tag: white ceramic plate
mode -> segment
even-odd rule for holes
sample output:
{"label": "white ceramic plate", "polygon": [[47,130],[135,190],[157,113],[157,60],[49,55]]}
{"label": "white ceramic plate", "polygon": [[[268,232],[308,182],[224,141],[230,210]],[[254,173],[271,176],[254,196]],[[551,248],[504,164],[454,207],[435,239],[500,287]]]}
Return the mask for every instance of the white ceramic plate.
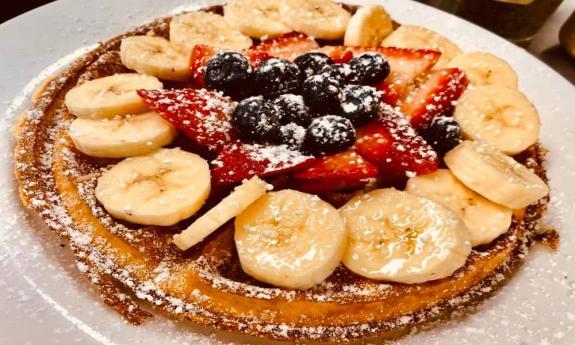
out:
{"label": "white ceramic plate", "polygon": [[[212,1],[174,0],[61,0],[0,25],[0,41],[2,48],[0,75],[1,142],[0,187],[2,191],[0,225],[0,344],[217,344],[231,341],[248,344],[252,339],[211,333],[185,322],[177,323],[158,317],[139,328],[125,324],[117,314],[99,302],[96,292],[75,268],[69,250],[34,217],[25,213],[19,203],[12,171],[11,156],[13,142],[10,130],[18,113],[25,109],[30,91],[45,77],[90,45],[126,31],[155,17],[164,16],[183,9],[193,9],[216,3]],[[575,88],[552,70],[524,51],[469,23],[420,4],[404,0],[380,0],[398,21],[423,25],[446,35],[467,51],[480,50],[492,52],[508,60],[519,74],[522,89],[540,110],[543,124],[542,141],[550,149],[549,166],[553,197],[547,220],[561,232],[561,248],[554,254],[542,247],[534,247],[525,265],[506,287],[470,316],[401,340],[402,344],[573,344],[575,337],[575,235],[575,184],[575,117],[572,113],[575,96]],[[349,1],[363,3],[377,1]]]}

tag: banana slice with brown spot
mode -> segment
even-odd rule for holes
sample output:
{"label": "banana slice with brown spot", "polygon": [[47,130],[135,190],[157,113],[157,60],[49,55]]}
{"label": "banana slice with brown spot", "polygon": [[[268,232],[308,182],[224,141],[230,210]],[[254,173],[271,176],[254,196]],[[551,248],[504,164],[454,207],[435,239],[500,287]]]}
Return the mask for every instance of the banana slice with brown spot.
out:
{"label": "banana slice with brown spot", "polygon": [[469,80],[471,85],[477,86],[492,85],[500,85],[515,89],[518,89],[518,78],[516,73],[510,65],[505,61],[492,54],[483,52],[471,52],[462,54],[457,56],[448,63],[446,67],[453,68],[459,68],[465,71],[466,75]]}
{"label": "banana slice with brown spot", "polygon": [[282,0],[280,7],[280,14],[286,24],[296,31],[301,32],[316,39],[336,40],[344,37],[351,15],[350,13],[343,9],[341,5],[337,4],[331,0]]}
{"label": "banana slice with brown spot", "polygon": [[539,115],[536,109],[526,96],[517,90],[497,85],[490,85],[475,88],[466,92],[458,102],[454,112],[454,117],[461,126],[464,136],[473,140],[484,141],[494,145],[503,152],[510,155],[519,153],[536,143],[539,137],[541,124]]}
{"label": "banana slice with brown spot", "polygon": [[97,199],[112,216],[132,223],[146,225],[171,226],[194,215],[203,205],[210,193],[211,180],[208,162],[199,156],[179,149],[160,149],[149,155],[139,156],[126,159],[111,168],[99,178],[95,193]]}
{"label": "banana slice with brown spot", "polygon": [[283,22],[279,12],[279,8],[282,0],[230,0],[224,7],[224,18],[231,26],[246,35],[252,37],[259,39],[266,38],[273,38],[292,31],[290,27]]}
{"label": "banana slice with brown spot", "polygon": [[246,36],[239,31],[231,27],[225,20],[223,16],[208,12],[200,11],[182,14],[173,18],[170,25],[170,41],[181,50],[189,54],[195,46],[201,44],[230,50],[239,51],[250,48],[253,42],[250,37]]}
{"label": "banana slice with brown spot", "polygon": [[367,5],[358,9],[356,13],[352,16],[347,28],[344,39],[344,45],[347,46],[372,47],[378,47],[387,36],[393,32],[393,23],[391,17],[387,12],[383,6],[377,5]]}

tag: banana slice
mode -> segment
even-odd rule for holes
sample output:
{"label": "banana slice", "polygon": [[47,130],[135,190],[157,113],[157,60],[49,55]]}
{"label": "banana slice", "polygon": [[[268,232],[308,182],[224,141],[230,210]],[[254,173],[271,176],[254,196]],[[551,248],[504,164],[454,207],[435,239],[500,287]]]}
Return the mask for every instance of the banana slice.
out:
{"label": "banana slice", "polygon": [[393,25],[391,17],[386,11],[383,6],[377,5],[366,5],[366,6],[359,8],[355,14],[351,17],[345,34],[344,41],[344,46],[375,47],[380,46],[384,38],[393,32]]}
{"label": "banana slice", "polygon": [[235,219],[235,241],[241,265],[246,273],[263,282],[286,288],[304,290],[320,283],[330,276],[339,264],[344,253],[346,245],[346,230],[342,219],[335,208],[315,196],[291,190],[283,190],[278,192],[266,194]]}
{"label": "banana slice", "polygon": [[279,7],[282,0],[233,0],[228,2],[224,9],[224,18],[231,26],[244,34],[258,39],[267,38],[273,38],[292,31],[290,27],[283,23],[279,11]]}
{"label": "banana slice", "polygon": [[339,5],[330,0],[282,0],[280,7],[280,14],[284,21],[296,31],[301,32],[316,39],[336,40],[344,37],[351,15]]}
{"label": "banana slice", "polygon": [[236,188],[232,193],[213,208],[203,215],[181,233],[173,236],[174,243],[180,250],[186,250],[199,243],[230,220],[237,216],[257,200],[268,192],[268,184],[256,176]]}
{"label": "banana slice", "polygon": [[448,277],[464,265],[471,250],[470,235],[462,220],[451,210],[433,201],[393,189],[381,189],[355,197],[340,209],[346,224],[350,240],[343,261],[344,265],[356,274],[372,279],[410,284],[414,284]]}
{"label": "banana slice", "polygon": [[461,126],[464,136],[470,139],[484,141],[495,145],[498,149],[507,154],[512,155],[519,153],[531,146],[538,140],[540,131],[540,119],[537,110],[521,92],[503,86],[491,85],[476,88],[465,93],[455,108],[454,117]]}
{"label": "banana slice", "polygon": [[128,68],[143,74],[153,75],[161,79],[175,81],[187,81],[191,76],[189,65],[189,56],[175,49],[168,40],[161,37],[143,36],[128,37],[123,39],[121,44],[120,53],[122,64]]}
{"label": "banana slice", "polygon": [[135,91],[142,89],[159,89],[164,88],[162,84],[157,78],[142,74],[130,73],[128,74],[118,74],[86,82],[70,90],[65,97],[65,103],[70,113],[82,118],[102,119],[131,114],[139,114],[148,111],[148,108]]}
{"label": "banana slice", "polygon": [[492,202],[471,190],[463,184],[447,169],[440,169],[434,173],[426,175],[413,177],[407,182],[406,191],[415,195],[435,201],[449,208],[454,211],[462,218],[470,233],[471,239],[471,243],[473,247],[491,242],[509,229],[511,224],[513,211],[510,209]]}
{"label": "banana slice", "polygon": [[383,41],[382,46],[387,47],[392,47],[418,49],[429,49],[441,52],[442,54],[434,69],[439,69],[443,68],[455,57],[463,53],[461,49],[454,43],[445,37],[435,32],[419,26],[411,25],[402,25],[392,33]]}
{"label": "banana slice", "polygon": [[252,47],[252,41],[249,37],[234,29],[228,24],[222,16],[213,13],[205,12],[193,12],[180,15],[172,19],[170,26],[170,41],[177,47],[187,53],[191,52],[194,46],[202,44],[220,48],[240,51]]}
{"label": "banana slice", "polygon": [[171,143],[177,134],[176,128],[157,113],[150,112],[139,115],[130,115],[121,118],[98,120],[77,118],[72,123],[69,129],[69,134],[76,148],[89,156],[104,158],[121,158],[147,154]]}
{"label": "banana slice", "polygon": [[494,202],[513,209],[522,209],[544,197],[549,193],[548,187],[544,181],[524,166],[501,152],[491,145],[479,142],[465,141],[447,153],[444,159],[445,163],[454,175],[469,188]]}
{"label": "banana slice", "polygon": [[111,215],[117,218],[138,224],[147,225],[170,226],[190,217],[200,209],[209,195],[211,186],[210,170],[207,162],[199,156],[179,149],[161,149],[149,155],[128,158],[119,163],[106,172],[99,178],[95,194],[97,199]]}
{"label": "banana slice", "polygon": [[478,52],[473,52],[469,53],[464,53],[453,58],[446,66],[450,68],[459,68],[464,70],[471,84],[475,86],[492,85],[499,85],[508,87],[514,89],[518,89],[518,79],[517,75],[511,66],[505,61],[490,53]]}

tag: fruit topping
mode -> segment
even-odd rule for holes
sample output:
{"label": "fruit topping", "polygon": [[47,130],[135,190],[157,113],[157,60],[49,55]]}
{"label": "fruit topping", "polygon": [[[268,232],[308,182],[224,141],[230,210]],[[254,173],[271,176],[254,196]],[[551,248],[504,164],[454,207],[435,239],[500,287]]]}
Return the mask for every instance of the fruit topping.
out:
{"label": "fruit topping", "polygon": [[390,66],[386,59],[381,54],[374,52],[369,52],[360,55],[350,61],[351,68],[354,70],[361,84],[373,84],[381,82],[386,79],[390,72]]}
{"label": "fruit topping", "polygon": [[297,65],[285,59],[279,58],[271,58],[263,63],[254,73],[254,81],[258,93],[266,97],[275,97],[287,93],[295,93],[300,90],[302,81],[302,75]]}
{"label": "fruit topping", "polygon": [[280,125],[280,117],[276,107],[270,102],[265,99],[261,96],[246,98],[238,104],[232,115],[232,123],[241,139],[247,141],[266,142],[270,143],[275,141],[277,137],[277,132]]}
{"label": "fruit topping", "polygon": [[206,67],[205,77],[205,83],[209,89],[221,91],[225,94],[231,97],[238,98],[246,93],[245,85],[250,82],[252,75],[252,67],[248,59],[239,53],[231,52],[223,52],[217,54],[210,59]]}
{"label": "fruit topping", "polygon": [[340,209],[340,213],[343,217],[348,231],[349,240],[343,264],[354,273],[371,279],[397,282],[407,284],[414,284],[448,277],[465,264],[471,250],[470,237],[464,223],[455,212],[433,201],[391,188],[375,190],[369,193],[356,196]]}
{"label": "fruit topping", "polygon": [[309,109],[305,104],[303,97],[299,95],[289,94],[284,94],[274,99],[273,104],[279,112],[280,116],[280,122],[283,124],[288,124],[293,123],[307,127],[313,118],[312,114]]}
{"label": "fruit topping", "polygon": [[278,144],[284,144],[290,148],[290,149],[297,150],[301,149],[305,138],[306,130],[305,128],[301,126],[294,123],[290,123],[280,127],[278,133]]}
{"label": "fruit topping", "polygon": [[359,84],[359,79],[358,75],[354,69],[353,70],[349,64],[340,63],[342,64],[333,64],[324,66],[320,72],[320,74],[329,78],[332,78],[338,81],[341,85],[348,84]]}
{"label": "fruit topping", "polygon": [[376,177],[378,173],[377,167],[367,161],[354,151],[351,150],[333,155],[328,155],[321,158],[311,166],[302,171],[295,173],[294,178],[302,180],[335,180],[350,181],[359,180]]}
{"label": "fruit topping", "polygon": [[423,84],[409,93],[402,105],[401,109],[416,129],[420,129],[429,125],[434,118],[442,114],[450,113],[453,109],[453,105],[454,101],[458,100],[467,87],[468,81],[463,71],[456,68],[450,68],[436,71],[430,74]]}
{"label": "fruit topping", "polygon": [[379,168],[382,175],[392,178],[402,178],[428,174],[438,169],[438,157],[436,152],[415,132],[403,115],[386,105],[382,105],[382,108],[377,119],[358,130],[355,150],[368,161],[374,164]]}
{"label": "fruit topping", "polygon": [[225,198],[203,215],[192,223],[189,227],[179,234],[174,235],[173,240],[177,247],[181,250],[186,250],[199,243],[227,222],[240,214],[252,204],[268,192],[268,184],[256,176],[244,182],[236,188]]}
{"label": "fruit topping", "polygon": [[316,154],[320,154],[325,153],[341,151],[353,145],[356,138],[356,131],[351,121],[340,116],[332,115],[327,115],[314,119],[308,128],[305,137],[305,145],[307,149]]}
{"label": "fruit topping", "polygon": [[[198,87],[205,88],[206,84],[204,78],[206,67],[211,58],[223,51],[220,49],[205,45],[196,45],[192,50],[190,57],[190,70],[194,84]],[[250,62],[253,68],[258,68],[263,62],[272,57],[264,52],[245,50],[241,52]]]}
{"label": "fruit topping", "polygon": [[267,145],[235,143],[224,148],[215,160],[211,162],[212,179],[215,184],[229,184],[238,183],[248,178],[255,176],[265,177],[287,172],[297,169],[301,169],[315,161],[313,156],[303,154],[299,151],[290,149],[285,145]]}
{"label": "fruit topping", "polygon": [[331,0],[291,0],[289,1],[281,1],[280,8],[280,13],[282,20],[290,25],[292,29],[318,39],[331,40],[343,39],[351,14],[347,11],[339,4],[335,3]]}
{"label": "fruit topping", "polygon": [[341,84],[335,79],[320,75],[316,75],[306,79],[303,85],[302,94],[304,98],[306,105],[313,111],[321,113],[338,113],[341,107],[340,104],[342,97],[342,93]]}
{"label": "fruit topping", "polygon": [[128,158],[115,165],[100,176],[98,180],[95,195],[98,200],[110,214],[116,218],[137,224],[148,225],[171,226],[194,215],[204,204],[210,194],[211,187],[210,172],[208,163],[198,155],[178,149],[160,149],[150,154]]}
{"label": "fruit topping", "polygon": [[348,190],[356,190],[365,187],[369,183],[369,179],[361,180],[346,180],[336,178],[336,179],[305,180],[297,180],[295,183],[293,188],[299,190],[303,192],[317,194],[341,191]]}
{"label": "fruit topping", "polygon": [[251,49],[253,51],[267,54],[271,56],[292,60],[301,55],[317,49],[319,46],[315,40],[305,35],[305,34],[293,32],[271,39],[263,41]]}
{"label": "fruit topping", "polygon": [[453,117],[447,116],[439,116],[434,118],[430,125],[420,130],[420,133],[425,140],[429,143],[439,155],[443,155],[461,143],[463,140],[461,129],[457,121]]}
{"label": "fruit topping", "polygon": [[344,46],[352,46],[375,47],[380,46],[383,39],[393,32],[394,28],[393,21],[390,15],[383,6],[372,4],[359,7],[352,17],[346,30],[344,41]]}
{"label": "fruit topping", "polygon": [[371,121],[378,115],[380,108],[380,96],[376,89],[368,86],[348,85],[343,89],[343,100],[341,104],[342,111],[341,115],[351,121],[355,127],[364,125]]}
{"label": "fruit topping", "polygon": [[294,61],[298,66],[303,73],[305,78],[318,74],[325,66],[330,65],[334,63],[330,57],[325,54],[318,52],[310,52],[312,53],[307,53],[296,58]]}
{"label": "fruit topping", "polygon": [[337,209],[316,196],[288,189],[267,194],[259,199],[235,219],[235,243],[242,269],[251,276],[260,281],[290,289],[306,290],[323,281],[333,273],[340,263],[347,243],[347,233],[342,219]]}
{"label": "fruit topping", "polygon": [[193,89],[165,90],[139,90],[138,94],[149,108],[157,112],[173,124],[196,144],[203,148],[216,152],[236,139],[236,133],[231,123],[231,116],[237,104],[229,98],[218,93],[201,89]]}

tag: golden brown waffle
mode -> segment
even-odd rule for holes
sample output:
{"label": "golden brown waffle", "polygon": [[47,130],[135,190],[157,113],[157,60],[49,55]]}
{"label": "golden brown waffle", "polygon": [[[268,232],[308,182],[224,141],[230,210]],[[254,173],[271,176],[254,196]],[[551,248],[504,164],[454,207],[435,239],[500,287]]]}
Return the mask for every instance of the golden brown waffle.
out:
{"label": "golden brown waffle", "polygon": [[[228,225],[189,252],[181,253],[171,242],[172,234],[183,230],[188,223],[168,228],[138,226],[117,221],[107,214],[95,199],[94,190],[98,176],[113,161],[90,158],[76,151],[65,130],[72,119],[63,102],[63,97],[70,88],[85,81],[125,71],[119,60],[118,52],[121,36],[103,44],[71,65],[45,87],[20,124],[14,166],[25,206],[41,215],[50,229],[69,240],[78,261],[78,267],[101,289],[103,301],[117,310],[131,323],[139,324],[152,315],[138,307],[138,300],[148,301],[158,309],[177,319],[187,318],[197,323],[221,329],[282,340],[305,340],[338,342],[370,338],[395,338],[410,330],[447,317],[455,310],[467,309],[490,295],[508,278],[523,259],[537,230],[537,223],[546,207],[547,199],[528,207],[524,215],[516,217],[510,230],[492,243],[475,249],[465,265],[449,278],[416,285],[393,284],[373,281],[355,275],[342,266],[325,282],[305,292],[272,287],[255,281],[242,272],[235,250],[232,225]],[[536,145],[517,158],[545,179],[544,151]],[[167,37],[169,19],[164,19],[137,29],[128,35],[151,33]],[[216,190],[203,211],[218,201],[220,193]],[[334,199],[346,199],[343,194]]]}

